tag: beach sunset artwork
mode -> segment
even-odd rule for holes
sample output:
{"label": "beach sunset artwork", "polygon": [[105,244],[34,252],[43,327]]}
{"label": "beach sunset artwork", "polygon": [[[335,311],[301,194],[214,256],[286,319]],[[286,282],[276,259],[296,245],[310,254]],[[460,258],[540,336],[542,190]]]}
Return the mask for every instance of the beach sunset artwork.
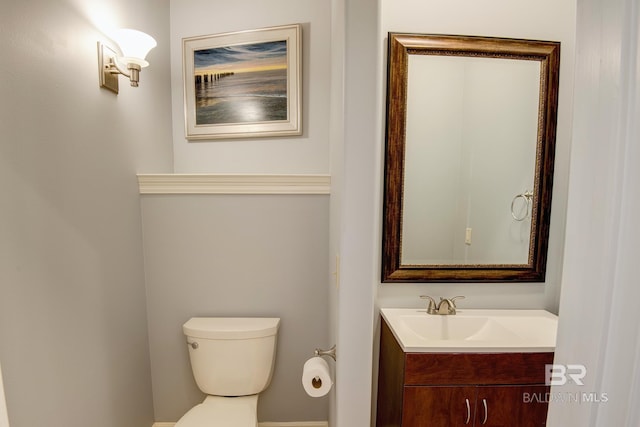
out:
{"label": "beach sunset artwork", "polygon": [[287,26],[183,39],[185,94],[186,139],[233,138],[280,135],[297,135],[301,134],[300,88],[301,73],[300,66],[301,46],[300,39],[301,26],[296,24]]}
{"label": "beach sunset artwork", "polygon": [[194,76],[196,111],[196,124],[221,124],[274,121],[287,119],[287,41],[276,41],[198,50],[194,52],[195,71]]}

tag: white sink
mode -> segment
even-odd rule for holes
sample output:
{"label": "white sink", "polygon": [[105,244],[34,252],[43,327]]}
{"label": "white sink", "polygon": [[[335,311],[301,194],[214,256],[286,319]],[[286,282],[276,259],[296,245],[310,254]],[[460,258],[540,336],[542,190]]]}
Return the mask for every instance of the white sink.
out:
{"label": "white sink", "polygon": [[543,310],[488,310],[458,309],[456,315],[429,315],[425,310],[382,308],[381,314],[405,352],[551,352],[555,350],[557,323],[557,316]]}

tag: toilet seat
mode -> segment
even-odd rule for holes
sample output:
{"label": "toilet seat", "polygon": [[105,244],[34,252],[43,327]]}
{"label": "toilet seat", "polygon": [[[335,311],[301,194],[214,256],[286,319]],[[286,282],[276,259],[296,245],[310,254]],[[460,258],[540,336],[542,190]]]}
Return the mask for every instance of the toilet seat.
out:
{"label": "toilet seat", "polygon": [[197,405],[190,410],[176,423],[175,427],[257,427],[257,407],[258,395],[251,395],[249,396],[232,397],[212,396],[207,396],[203,402]]}

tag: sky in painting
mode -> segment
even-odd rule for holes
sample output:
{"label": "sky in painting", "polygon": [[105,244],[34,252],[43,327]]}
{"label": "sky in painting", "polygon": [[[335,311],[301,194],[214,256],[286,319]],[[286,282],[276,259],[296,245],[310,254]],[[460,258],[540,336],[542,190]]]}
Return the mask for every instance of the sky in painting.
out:
{"label": "sky in painting", "polygon": [[270,70],[286,68],[287,50],[287,44],[285,40],[279,41],[246,44],[207,49],[197,50],[194,53],[194,67],[196,73],[213,72],[211,73],[232,72],[238,73],[245,72]]}

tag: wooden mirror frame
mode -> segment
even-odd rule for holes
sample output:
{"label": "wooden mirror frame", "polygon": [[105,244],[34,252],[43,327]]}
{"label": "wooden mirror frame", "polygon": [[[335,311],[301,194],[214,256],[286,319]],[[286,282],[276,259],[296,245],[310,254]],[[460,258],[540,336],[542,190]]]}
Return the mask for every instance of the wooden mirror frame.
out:
{"label": "wooden mirror frame", "polygon": [[[383,225],[382,260],[382,283],[403,282],[540,282],[545,281],[552,191],[556,132],[559,76],[560,42],[553,42],[485,37],[388,33],[388,70]],[[540,61],[540,98],[534,188],[534,198],[532,206],[529,257],[527,264],[503,264],[401,265],[401,253],[404,165],[405,158],[408,69],[409,55],[436,55],[499,58]]]}

